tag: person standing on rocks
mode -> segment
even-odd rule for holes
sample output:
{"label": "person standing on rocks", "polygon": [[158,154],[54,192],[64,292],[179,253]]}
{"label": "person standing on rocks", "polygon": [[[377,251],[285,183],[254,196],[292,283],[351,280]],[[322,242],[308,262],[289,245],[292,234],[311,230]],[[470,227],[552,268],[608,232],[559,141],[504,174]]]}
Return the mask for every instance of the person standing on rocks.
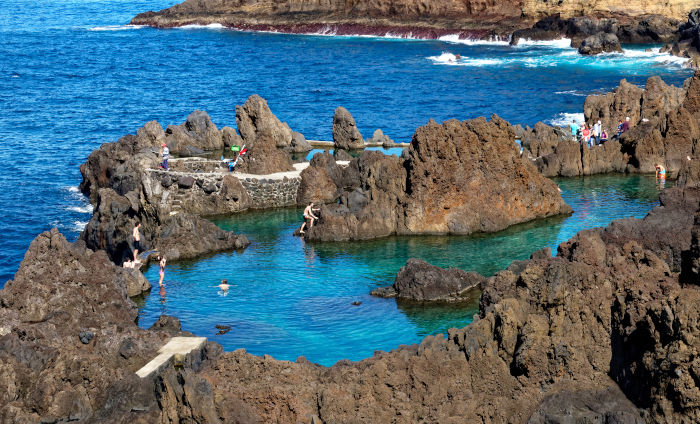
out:
{"label": "person standing on rocks", "polygon": [[600,120],[599,120],[593,125],[592,136],[593,144],[596,145],[600,144],[601,128],[602,125]]}
{"label": "person standing on rocks", "polygon": [[139,230],[141,225],[140,222],[136,222],[132,233],[133,237],[134,253],[133,251],[134,261],[136,261],[137,260],[140,247],[140,234]]}
{"label": "person standing on rocks", "polygon": [[159,286],[163,288],[164,271],[166,263],[166,259],[163,255],[158,258],[159,260],[159,268],[160,266],[159,275]]}
{"label": "person standing on rocks", "polygon": [[169,148],[168,148],[166,143],[162,143],[161,155],[162,159],[162,165],[163,169],[167,171],[168,169],[168,162],[167,164],[169,157]]}
{"label": "person standing on rocks", "polygon": [[630,117],[626,117],[625,120],[625,122],[623,122],[621,127],[620,130],[620,135],[625,132],[629,130],[630,121]]}
{"label": "person standing on rocks", "polygon": [[314,203],[310,201],[310,204],[305,208],[303,213],[304,221],[300,229],[300,234],[305,234],[304,230],[308,221],[309,225],[308,229],[312,228],[314,223],[318,218],[313,212],[321,210],[317,208],[313,209]]}
{"label": "person standing on rocks", "polygon": [[570,127],[571,133],[575,140],[578,136],[579,132],[579,126],[574,119],[570,125]]}

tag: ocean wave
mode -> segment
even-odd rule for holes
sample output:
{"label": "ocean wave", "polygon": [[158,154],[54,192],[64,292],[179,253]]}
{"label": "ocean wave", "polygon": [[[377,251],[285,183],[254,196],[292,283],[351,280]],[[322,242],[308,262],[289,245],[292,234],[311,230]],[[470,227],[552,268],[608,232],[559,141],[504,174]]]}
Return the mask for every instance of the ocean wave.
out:
{"label": "ocean wave", "polygon": [[482,45],[505,46],[509,45],[509,40],[502,40],[492,37],[487,40],[476,39],[460,38],[460,34],[451,34],[438,37],[438,40],[444,42],[453,44],[474,45]]}
{"label": "ocean wave", "polygon": [[521,38],[516,45],[517,47],[536,46],[557,48],[566,49],[571,49],[571,39],[565,38],[560,39],[556,40],[537,40],[525,39]]}
{"label": "ocean wave", "polygon": [[88,223],[88,221],[74,221],[72,230],[77,232],[81,232],[85,228]]}
{"label": "ocean wave", "polygon": [[574,120],[578,124],[584,121],[585,118],[583,113],[568,113],[564,112],[558,114],[553,118],[544,122],[550,125],[555,126],[567,128]]}
{"label": "ocean wave", "polygon": [[175,28],[177,29],[217,29],[215,30],[223,29],[227,29],[222,24],[218,23],[212,23],[210,24],[205,25],[195,24],[191,24],[178,27]]}
{"label": "ocean wave", "polygon": [[63,187],[63,189],[71,193],[80,193],[79,187],[77,186],[65,186],[67,187]]}
{"label": "ocean wave", "polygon": [[556,91],[555,94],[563,95],[567,95],[585,97],[589,95],[587,94],[577,90],[566,90],[564,91]]}
{"label": "ocean wave", "polygon": [[93,206],[89,204],[85,204],[87,205],[77,206],[68,206],[66,209],[74,212],[87,214],[88,213],[93,213]]}
{"label": "ocean wave", "polygon": [[503,59],[487,58],[479,58],[461,57],[457,59],[456,55],[448,52],[443,52],[438,56],[431,56],[427,58],[437,64],[457,66],[470,66],[474,67],[499,65],[505,62]]}
{"label": "ocean wave", "polygon": [[130,30],[143,28],[146,26],[138,25],[110,25],[106,26],[100,26],[96,27],[88,28],[89,31],[117,31]]}

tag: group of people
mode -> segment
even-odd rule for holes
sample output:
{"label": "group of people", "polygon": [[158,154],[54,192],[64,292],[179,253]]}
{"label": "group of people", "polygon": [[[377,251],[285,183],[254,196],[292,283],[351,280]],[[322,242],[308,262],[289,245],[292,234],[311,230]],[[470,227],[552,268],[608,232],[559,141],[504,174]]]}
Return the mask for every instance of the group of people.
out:
{"label": "group of people", "polygon": [[[583,121],[579,126],[574,119],[570,125],[571,133],[574,138],[583,146],[584,145],[590,147],[603,144],[605,142],[609,139],[609,134],[602,126],[601,120],[599,120],[590,126]],[[616,135],[612,138],[618,138],[629,129],[630,118],[626,117],[625,121],[619,121]]]}

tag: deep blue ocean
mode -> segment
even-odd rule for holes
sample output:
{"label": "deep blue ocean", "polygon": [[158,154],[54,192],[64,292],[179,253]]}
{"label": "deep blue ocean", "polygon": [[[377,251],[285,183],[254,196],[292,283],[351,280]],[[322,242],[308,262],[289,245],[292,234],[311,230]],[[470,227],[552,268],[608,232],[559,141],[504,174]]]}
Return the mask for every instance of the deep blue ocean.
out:
{"label": "deep blue ocean", "polygon": [[[132,16],[146,10],[157,10],[173,5],[172,1],[10,0],[0,10],[0,161],[4,173],[0,179],[0,286],[13,276],[29,243],[37,234],[56,226],[73,241],[91,216],[91,206],[76,189],[80,181],[79,165],[102,143],[115,140],[154,119],[163,125],[180,124],[193,109],[206,110],[218,126],[235,126],[235,106],[254,93],[265,97],[274,114],[310,139],[330,140],[333,109],[342,104],[353,114],[362,133],[368,138],[377,127],[397,141],[409,141],[414,130],[432,118],[439,121],[451,118],[466,119],[496,113],[513,123],[566,122],[580,114],[586,95],[610,91],[623,78],[642,86],[650,75],[661,75],[668,83],[679,84],[692,73],[677,60],[637,46],[627,46],[624,54],[584,59],[562,43],[528,43],[513,48],[501,43],[470,43],[449,38],[427,41],[380,38],[245,33],[216,28],[152,29],[125,26]],[[290,359],[304,353],[311,344],[309,358],[328,364],[345,356],[362,357],[376,341],[363,338],[336,352],[323,352],[323,340],[303,334],[288,350],[280,351],[264,341],[250,342],[251,336],[224,341],[226,349],[245,348]],[[447,327],[448,323],[463,324],[465,319],[437,319],[432,325],[410,325],[411,314],[405,315],[406,326],[385,327],[397,337],[384,337],[376,348],[390,348]],[[653,204],[654,195],[634,195],[634,190],[605,207],[616,212],[610,216],[591,211],[597,226],[624,215],[642,216]],[[263,216],[266,228],[220,223],[247,232],[273,233],[292,227],[296,216]],[[322,314],[360,293],[356,286],[351,295],[324,293],[325,302],[301,304]],[[248,234],[258,244],[239,257],[253,264],[245,278],[256,278],[255,258],[265,253],[262,235]],[[208,275],[204,261],[172,266],[198,269],[198,277],[183,277],[182,283],[198,278],[216,282],[220,275]],[[378,274],[372,285],[388,284],[403,254]],[[155,291],[144,303],[144,324],[157,312]],[[170,302],[159,303],[175,313],[188,308],[176,306],[176,293],[169,287]],[[317,285],[327,277],[315,270],[313,259],[305,270]],[[490,251],[497,268],[512,259],[508,254]],[[251,315],[268,313],[266,303],[249,303]],[[583,199],[596,199],[583,182],[570,190],[584,189]],[[612,179],[604,192],[616,192],[621,180]],[[197,322],[183,319],[184,328],[200,331]],[[518,248],[521,257],[529,253],[529,248]],[[436,263],[451,265],[434,254]],[[297,284],[279,276],[281,284]],[[277,289],[295,293],[287,285]],[[508,235],[523,240],[521,232]],[[485,267],[482,272],[494,272],[494,267]],[[456,264],[469,268],[464,259]],[[542,245],[556,243],[557,236]],[[322,248],[316,258],[325,257]]]}

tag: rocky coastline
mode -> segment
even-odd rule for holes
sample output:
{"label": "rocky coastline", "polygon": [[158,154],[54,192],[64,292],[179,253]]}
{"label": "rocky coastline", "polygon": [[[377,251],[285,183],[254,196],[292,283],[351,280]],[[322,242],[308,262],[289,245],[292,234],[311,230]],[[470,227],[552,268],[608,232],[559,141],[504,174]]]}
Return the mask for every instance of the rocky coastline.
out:
{"label": "rocky coastline", "polygon": [[[603,128],[607,130],[611,139],[602,145],[589,148],[580,145],[571,135],[569,129],[555,128],[539,123],[532,128],[515,128],[526,155],[532,160],[543,175],[550,177],[559,176],[567,177],[616,172],[637,173],[653,173],[657,164],[664,166],[671,177],[675,177],[692,156],[695,144],[699,136],[698,121],[700,114],[700,73],[696,72],[694,76],[686,80],[682,87],[669,86],[658,77],[650,77],[644,89],[623,80],[613,92],[600,95],[587,96],[584,105],[585,122],[591,123],[600,120]],[[630,117],[630,130],[624,133],[617,139],[611,138],[619,123]]]}
{"label": "rocky coastline", "polygon": [[682,168],[678,186],[663,191],[660,205],[645,218],[615,221],[606,228],[583,231],[559,246],[557,255],[537,254],[479,282],[482,292],[478,316],[470,326],[425,338],[420,344],[400,347],[358,362],[341,361],[329,368],[310,363],[301,356],[295,363],[253,356],[241,350],[225,353],[212,341],[181,360],[178,367],[169,366],[143,379],[133,374],[171,337],[184,334],[175,318],[163,316],[150,330],[139,329],[135,323],[136,307],[128,297],[122,269],[114,265],[106,253],[86,248],[84,242],[69,243],[55,230],[37,236],[14,278],[0,293],[0,373],[9,385],[0,394],[0,417],[7,422],[107,421],[112,422],[295,422],[318,423],[351,422],[548,422],[691,422],[700,418],[697,378],[698,335],[698,234],[700,210],[700,158],[697,154]]}
{"label": "rocky coastline", "polygon": [[300,3],[288,2],[200,1],[188,0],[164,10],[144,12],[133,18],[129,24],[166,28],[179,27],[187,25],[216,25],[242,31],[258,31],[303,34],[388,36],[421,39],[436,39],[448,35],[467,40],[483,40],[506,41],[516,45],[519,39],[541,40],[572,39],[571,45],[585,55],[621,51],[620,44],[667,44],[664,50],[681,57],[695,58],[699,55],[697,39],[699,10],[697,5],[685,0],[675,0],[666,4],[607,1],[584,5],[571,1],[562,1],[556,4],[539,1],[486,3],[473,1],[462,2],[440,1],[428,3],[406,0],[391,3],[359,1],[350,3],[336,2],[322,2]]}
{"label": "rocky coastline", "polygon": [[[600,153],[600,167],[624,164],[612,171],[647,172],[646,164],[662,159],[678,177],[676,186],[662,191],[659,205],[643,219],[620,219],[603,228],[582,231],[559,246],[555,257],[546,249],[490,277],[437,267],[413,259],[398,273],[392,289],[401,301],[456,301],[478,287],[481,292],[478,314],[471,325],[356,362],[341,361],[327,368],[300,358],[295,362],[253,356],[242,350],[227,352],[211,341],[143,378],[135,375],[172,337],[185,336],[176,318],[163,315],[149,330],[137,327],[138,310],[130,296],[144,289],[143,276],[118,266],[131,250],[129,237],[135,221],[143,222],[146,246],[176,259],[247,246],[246,237],[220,230],[203,217],[235,213],[256,206],[251,186],[221,168],[219,161],[189,156],[245,142],[258,163],[245,169],[289,172],[291,150],[303,144],[290,128],[273,116],[263,99],[253,97],[236,111],[240,134],[226,126],[219,131],[204,112],[194,112],[183,125],[163,128],[154,122],[92,153],[83,167],[81,188],[97,208],[92,219],[76,243],[69,243],[56,229],[41,234],[32,242],[14,278],[0,292],[0,403],[0,422],[188,422],[209,423],[292,422],[315,423],[396,422],[563,423],[568,422],[671,423],[700,421],[700,309],[700,130],[700,72],[678,89],[654,80],[643,90],[623,84],[615,93],[586,99],[586,117],[614,122],[623,113],[637,121],[619,143],[596,148],[617,160]],[[567,211],[555,184],[538,172],[539,162],[551,163],[568,141],[549,139],[567,135],[543,124],[522,130],[495,116],[467,121],[431,122],[416,131],[411,144],[400,158],[369,151],[343,164],[328,154],[317,154],[294,182],[274,179],[290,186],[297,206],[312,200],[328,202],[309,240],[372,237],[407,230],[441,232],[494,231],[516,222]],[[159,170],[157,149],[164,142],[177,154],[172,171]],[[338,139],[355,140],[354,119],[338,119]],[[521,132],[522,154],[512,140]]]}

